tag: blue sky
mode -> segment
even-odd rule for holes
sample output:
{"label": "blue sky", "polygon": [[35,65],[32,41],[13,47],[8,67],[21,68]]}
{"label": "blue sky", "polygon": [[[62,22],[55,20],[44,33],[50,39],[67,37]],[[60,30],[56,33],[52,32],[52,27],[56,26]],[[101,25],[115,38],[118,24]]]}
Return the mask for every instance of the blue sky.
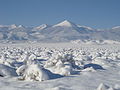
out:
{"label": "blue sky", "polygon": [[12,24],[20,24],[28,26],[37,26],[41,24],[47,23],[52,25],[60,22],[66,19],[71,21],[77,24],[91,26],[89,27],[98,28],[111,28],[111,27],[120,25],[120,0],[0,0],[0,24],[5,24],[9,25]]}

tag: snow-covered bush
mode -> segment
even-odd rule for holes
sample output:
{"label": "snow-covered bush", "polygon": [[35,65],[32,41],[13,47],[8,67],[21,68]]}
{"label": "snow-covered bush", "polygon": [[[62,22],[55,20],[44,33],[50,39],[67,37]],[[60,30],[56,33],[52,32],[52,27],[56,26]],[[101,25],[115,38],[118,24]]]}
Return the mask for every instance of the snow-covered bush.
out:
{"label": "snow-covered bush", "polygon": [[24,73],[27,67],[27,65],[24,65],[20,66],[18,69],[17,67],[16,73],[21,76],[23,76]]}
{"label": "snow-covered bush", "polygon": [[28,65],[24,66],[26,65],[19,67],[21,68],[18,68],[17,72],[19,75],[23,75],[19,78],[19,80],[23,80],[34,81],[42,81],[50,79],[49,78],[48,74],[47,73],[46,71],[45,73],[45,69],[44,69],[37,64],[30,64],[32,65]]}
{"label": "snow-covered bush", "polygon": [[6,58],[4,54],[0,57],[0,64],[5,64],[6,60]]}
{"label": "snow-covered bush", "polygon": [[6,54],[3,54],[0,59],[0,64],[2,64],[6,65],[10,67],[14,67],[14,63],[17,62],[15,60],[8,57],[7,56]]}
{"label": "snow-covered bush", "polygon": [[111,60],[103,58],[97,57],[99,58],[95,58],[92,62],[92,63],[100,65],[104,67],[108,67],[113,65],[112,64],[108,62],[112,61]]}
{"label": "snow-covered bush", "polygon": [[20,80],[24,80],[35,81],[33,80],[38,81],[42,81],[50,79],[49,78],[48,74],[47,73],[46,71],[45,73],[45,69],[39,65],[39,63],[35,60],[36,56],[33,54],[31,54],[27,59],[29,60],[24,60],[27,62],[23,63],[25,64],[21,66],[16,70],[17,74],[21,76],[22,77],[19,77]]}
{"label": "snow-covered bush", "polygon": [[73,61],[73,56],[70,54],[64,54],[66,55],[62,54],[61,56],[59,55],[56,56],[58,57],[52,58],[52,59],[47,61],[45,65],[45,69],[46,68],[53,72],[53,73],[60,74],[66,76],[70,75],[72,72],[73,67],[75,64],[74,59]]}
{"label": "snow-covered bush", "polygon": [[60,61],[58,61],[55,66],[55,70],[54,73],[55,73],[66,76],[70,75],[72,72],[72,67],[70,63],[68,62],[63,63]]}

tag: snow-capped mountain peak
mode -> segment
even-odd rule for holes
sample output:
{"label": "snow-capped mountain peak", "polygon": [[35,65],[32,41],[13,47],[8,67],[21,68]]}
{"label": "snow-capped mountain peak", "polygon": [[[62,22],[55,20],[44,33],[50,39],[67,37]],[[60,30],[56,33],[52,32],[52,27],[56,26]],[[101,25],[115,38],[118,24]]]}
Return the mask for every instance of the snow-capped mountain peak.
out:
{"label": "snow-capped mountain peak", "polygon": [[46,24],[42,24],[42,25],[36,27],[33,29],[41,30],[46,28],[50,26]]}
{"label": "snow-capped mountain peak", "polygon": [[75,24],[67,20],[65,20],[53,26],[54,27],[58,26],[65,27],[72,27],[77,26]]}
{"label": "snow-capped mountain peak", "polygon": [[16,24],[12,24],[10,27],[10,29],[14,29],[18,27],[17,26]]}
{"label": "snow-capped mountain peak", "polygon": [[116,26],[111,29],[119,29],[120,27],[120,26]]}
{"label": "snow-capped mountain peak", "polygon": [[18,28],[25,28],[25,26],[21,25],[19,25]]}
{"label": "snow-capped mountain peak", "polygon": [[76,25],[80,28],[84,28],[89,30],[93,30],[93,28],[86,26],[84,26]]}

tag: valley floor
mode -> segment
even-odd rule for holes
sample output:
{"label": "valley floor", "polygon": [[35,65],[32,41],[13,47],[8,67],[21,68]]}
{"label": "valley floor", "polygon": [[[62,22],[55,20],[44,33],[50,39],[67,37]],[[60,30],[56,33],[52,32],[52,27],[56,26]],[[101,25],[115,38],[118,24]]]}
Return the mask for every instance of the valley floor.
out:
{"label": "valley floor", "polygon": [[[37,57],[37,59],[43,59],[48,60],[44,62],[40,61],[44,67],[46,63],[50,58],[50,60],[54,58],[55,60],[55,56],[60,53],[60,54],[65,52],[66,53],[70,51],[73,55],[74,56],[73,58],[77,67],[80,67],[76,69],[72,67],[72,71],[69,75],[57,78],[43,81],[42,82],[38,81],[34,81],[24,80],[22,81],[18,80],[18,77],[20,76],[10,76],[0,77],[0,90],[113,90],[120,90],[120,45],[118,44],[107,44],[103,45],[89,44],[83,44],[63,43],[35,43],[29,44],[30,43],[26,43],[22,44],[1,44],[0,47],[0,55],[5,54],[7,49],[8,53],[9,51],[13,54],[15,51],[15,53],[16,54],[7,56],[10,58],[11,57],[15,59],[17,55],[16,53],[20,53],[13,50],[19,50],[26,52],[31,52],[36,54],[36,56],[40,55],[42,57]],[[9,67],[11,67],[17,69],[18,67],[10,63]],[[44,69],[50,70],[53,74],[54,73],[54,69],[52,72],[51,68],[48,67]],[[38,54],[38,48],[40,48],[40,52]],[[17,63],[21,61],[19,60],[15,60]],[[104,85],[102,86],[101,87],[101,82]],[[57,72],[57,74],[62,74],[58,72]],[[104,89],[99,89],[101,88],[106,88]],[[0,71],[0,72],[1,73],[3,71]],[[51,55],[52,52],[53,55]]]}

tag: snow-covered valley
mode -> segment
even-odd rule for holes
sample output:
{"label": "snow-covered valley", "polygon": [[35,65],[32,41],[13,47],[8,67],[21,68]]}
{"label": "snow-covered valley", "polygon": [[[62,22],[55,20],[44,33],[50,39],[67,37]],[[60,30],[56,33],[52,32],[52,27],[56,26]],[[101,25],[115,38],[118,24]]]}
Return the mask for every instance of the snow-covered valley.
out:
{"label": "snow-covered valley", "polygon": [[66,20],[54,25],[43,24],[36,27],[28,27],[21,25],[0,25],[0,90],[22,90],[20,89],[27,90],[120,90],[120,26],[117,26],[110,29],[96,29],[89,27],[72,23],[71,21]]}
{"label": "snow-covered valley", "polygon": [[119,43],[103,44],[83,43],[30,43],[22,43],[16,44],[18,43],[14,44],[0,44],[0,90],[120,90],[120,45]]}
{"label": "snow-covered valley", "polygon": [[0,90],[120,90],[120,0],[59,0],[0,0]]}

